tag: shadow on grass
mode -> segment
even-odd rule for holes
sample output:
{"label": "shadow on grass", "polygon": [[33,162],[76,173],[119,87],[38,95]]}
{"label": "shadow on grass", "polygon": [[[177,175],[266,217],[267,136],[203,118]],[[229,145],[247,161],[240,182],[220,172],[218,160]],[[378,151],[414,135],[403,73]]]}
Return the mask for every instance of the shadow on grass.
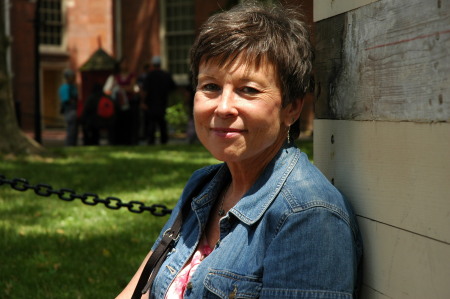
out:
{"label": "shadow on grass", "polygon": [[67,234],[61,229],[49,230],[39,234],[30,234],[10,229],[0,231],[2,239],[2,257],[0,291],[0,298],[114,298],[128,282],[149,250],[151,245],[149,241],[155,239],[161,228],[159,224],[146,219],[137,217],[127,230],[112,231],[108,233],[104,232],[100,235],[87,233],[73,234]]}

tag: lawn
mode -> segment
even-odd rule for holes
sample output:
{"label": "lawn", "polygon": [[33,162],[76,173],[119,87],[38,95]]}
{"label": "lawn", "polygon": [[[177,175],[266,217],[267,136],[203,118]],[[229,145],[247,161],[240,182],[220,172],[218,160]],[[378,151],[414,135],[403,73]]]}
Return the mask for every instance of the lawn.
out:
{"label": "lawn", "polygon": [[[85,205],[78,199],[68,202],[61,200],[55,195],[48,197],[37,196],[32,190],[21,192],[12,189],[7,183],[0,187],[0,298],[114,298],[127,283],[138,267],[168,217],[156,217],[147,212],[141,214],[131,213],[125,208],[111,210],[100,204],[93,206]],[[123,202],[138,201],[148,204],[163,204],[170,208],[174,206],[186,181],[193,171],[203,166],[219,162],[199,145],[176,145],[163,146],[105,147],[50,148],[51,157],[0,157],[0,171],[7,179],[24,178],[32,185],[43,183],[51,185],[54,190],[69,188],[80,194],[88,192],[97,194],[103,199],[110,196],[119,197]],[[304,142],[299,145],[312,159],[312,142]]]}

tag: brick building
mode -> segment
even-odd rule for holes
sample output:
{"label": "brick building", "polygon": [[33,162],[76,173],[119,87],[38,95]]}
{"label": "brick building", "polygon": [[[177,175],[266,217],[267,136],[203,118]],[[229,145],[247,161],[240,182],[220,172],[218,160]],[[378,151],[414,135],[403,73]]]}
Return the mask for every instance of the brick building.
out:
{"label": "brick building", "polygon": [[[11,52],[10,59],[12,78],[13,98],[18,108],[19,119],[22,129],[33,130],[35,123],[36,107],[35,102],[36,94],[40,95],[40,105],[42,128],[60,127],[64,125],[59,110],[59,101],[57,95],[57,88],[62,82],[62,73],[64,69],[71,68],[77,71],[77,84],[82,85],[79,69],[100,47],[108,54],[116,59],[126,58],[132,71],[138,74],[143,64],[149,61],[153,55],[160,55],[163,59],[163,67],[170,71],[179,85],[188,85],[188,51],[194,39],[196,30],[215,11],[228,8],[239,2],[238,0],[168,0],[164,1],[152,0],[135,0],[131,1],[119,0],[5,0],[5,7],[9,9],[10,18]],[[303,4],[308,20],[312,23],[312,0],[290,0],[290,4]],[[36,46],[36,19],[40,20],[39,51]],[[37,74],[39,74],[39,86],[35,85]],[[37,15],[37,2],[41,6]],[[37,66],[40,72],[34,72]],[[39,60],[36,65],[36,56]]]}
{"label": "brick building", "polygon": [[[63,126],[63,121],[59,111],[59,101],[57,95],[58,86],[62,83],[62,71],[67,68],[77,70],[99,46],[100,40],[103,50],[114,56],[113,4],[112,0],[39,0],[40,5],[39,16],[36,9],[38,1],[20,0],[9,0],[9,6],[11,25],[11,65],[13,98],[18,109],[19,119],[22,128],[26,130],[33,130],[35,123],[36,108],[35,104],[36,92],[40,97],[40,106],[41,120],[43,128]],[[36,47],[36,26],[38,18],[40,22],[39,48]],[[39,77],[39,86],[36,85],[37,73]],[[37,56],[39,64],[35,64]],[[36,67],[40,69],[36,73]]]}

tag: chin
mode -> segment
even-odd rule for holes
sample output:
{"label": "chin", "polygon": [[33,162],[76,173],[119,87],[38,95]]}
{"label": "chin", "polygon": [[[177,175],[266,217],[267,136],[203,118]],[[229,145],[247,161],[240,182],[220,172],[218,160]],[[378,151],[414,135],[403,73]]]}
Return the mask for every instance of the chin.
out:
{"label": "chin", "polygon": [[215,159],[216,159],[223,162],[228,162],[233,160],[236,159],[236,155],[234,154],[227,153],[226,151],[214,150],[209,150],[209,151]]}
{"label": "chin", "polygon": [[227,147],[220,147],[216,144],[213,145],[209,147],[205,146],[207,150],[211,153],[213,157],[220,161],[227,162],[239,161],[242,155],[242,151],[238,151],[233,147],[235,146]]}

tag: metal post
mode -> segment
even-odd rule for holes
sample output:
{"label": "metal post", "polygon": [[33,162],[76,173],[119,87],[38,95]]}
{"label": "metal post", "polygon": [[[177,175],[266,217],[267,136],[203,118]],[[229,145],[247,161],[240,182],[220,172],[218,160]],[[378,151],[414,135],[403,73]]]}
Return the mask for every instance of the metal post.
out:
{"label": "metal post", "polygon": [[35,134],[34,138],[38,143],[42,143],[41,120],[41,116],[40,93],[40,54],[39,50],[40,38],[40,12],[41,2],[40,0],[36,0],[35,13],[35,22],[34,26],[35,32],[35,88],[35,111],[34,128]]}

